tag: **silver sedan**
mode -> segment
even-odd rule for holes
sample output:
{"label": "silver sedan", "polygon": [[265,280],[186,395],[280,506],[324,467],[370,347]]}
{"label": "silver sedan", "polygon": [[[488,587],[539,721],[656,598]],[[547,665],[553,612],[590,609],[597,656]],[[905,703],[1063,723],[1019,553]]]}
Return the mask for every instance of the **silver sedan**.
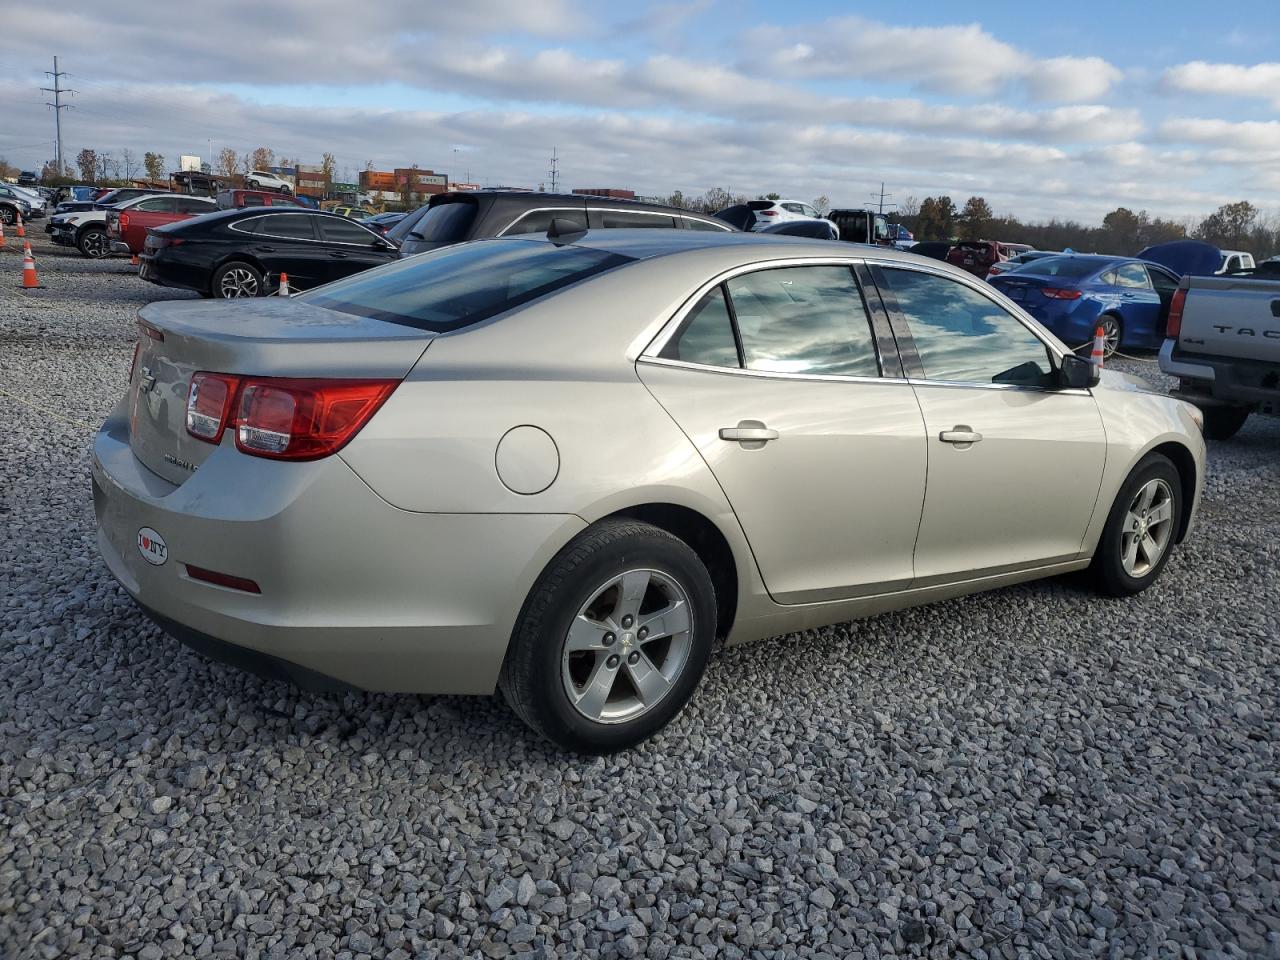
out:
{"label": "silver sedan", "polygon": [[235,303],[165,302],[144,307],[128,392],[97,435],[92,465],[100,549],[111,570],[140,606],[177,637],[217,658],[316,688],[503,695],[533,728],[567,749],[601,752],[624,748],[660,730],[692,696],[717,637],[732,644],[1083,569],[1104,593],[1123,596],[1147,588],[1191,529],[1205,472],[1198,410],[1111,371],[1101,375],[989,286],[947,265],[896,251],[790,238],[653,229],[547,237],[477,241],[381,267],[296,296]]}

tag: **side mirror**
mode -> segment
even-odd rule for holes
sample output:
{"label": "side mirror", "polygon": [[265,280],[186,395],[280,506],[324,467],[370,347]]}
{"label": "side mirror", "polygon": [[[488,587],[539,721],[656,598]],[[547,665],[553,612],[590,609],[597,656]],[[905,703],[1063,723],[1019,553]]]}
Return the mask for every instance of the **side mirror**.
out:
{"label": "side mirror", "polygon": [[1090,361],[1075,354],[1067,354],[1062,358],[1058,373],[1058,384],[1060,388],[1069,389],[1085,389],[1096,385],[1100,379],[1099,371]]}

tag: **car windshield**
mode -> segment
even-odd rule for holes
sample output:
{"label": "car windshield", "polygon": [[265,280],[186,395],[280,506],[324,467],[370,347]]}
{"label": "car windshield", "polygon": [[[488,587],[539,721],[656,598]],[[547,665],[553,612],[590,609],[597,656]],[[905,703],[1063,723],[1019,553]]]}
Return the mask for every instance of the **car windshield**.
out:
{"label": "car windshield", "polygon": [[546,242],[508,239],[478,241],[358,274],[300,295],[297,299],[330,309],[440,333],[462,328],[489,318],[627,262],[634,258],[576,246],[560,246]]}
{"label": "car windshield", "polygon": [[475,218],[477,208],[474,202],[469,200],[457,200],[429,206],[420,216],[409,216],[394,228],[389,235],[398,240],[422,241],[440,244],[455,243],[464,240]]}
{"label": "car windshield", "polygon": [[1063,256],[1038,258],[1019,265],[1006,273],[1022,273],[1071,279],[1082,279],[1099,271],[1106,264],[1093,260]]}

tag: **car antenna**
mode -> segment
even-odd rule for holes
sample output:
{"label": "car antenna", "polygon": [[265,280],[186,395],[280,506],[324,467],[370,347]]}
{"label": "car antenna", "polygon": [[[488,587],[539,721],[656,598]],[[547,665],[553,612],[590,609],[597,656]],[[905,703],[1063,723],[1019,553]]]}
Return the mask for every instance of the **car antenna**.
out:
{"label": "car antenna", "polygon": [[563,245],[570,242],[586,232],[584,227],[579,223],[569,218],[552,218],[547,231],[547,239],[554,242],[561,241],[556,245]]}

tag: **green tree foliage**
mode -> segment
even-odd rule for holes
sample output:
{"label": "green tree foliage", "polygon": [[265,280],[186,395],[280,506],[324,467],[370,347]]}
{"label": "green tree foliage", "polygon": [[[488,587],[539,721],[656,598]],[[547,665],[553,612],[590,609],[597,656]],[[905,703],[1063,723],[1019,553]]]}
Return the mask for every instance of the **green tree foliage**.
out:
{"label": "green tree foliage", "polygon": [[946,240],[954,237],[954,228],[957,211],[951,197],[945,196],[927,197],[920,203],[919,211],[915,219],[915,233],[917,240]]}
{"label": "green tree foliage", "polygon": [[966,239],[985,239],[994,218],[991,208],[985,198],[977,196],[971,196],[967,201],[960,215],[962,236]]}
{"label": "green tree foliage", "polygon": [[165,159],[163,155],[150,151],[144,152],[143,163],[148,179],[157,181],[165,178]]}
{"label": "green tree foliage", "polygon": [[1205,218],[1196,230],[1197,237],[1221,247],[1240,248],[1249,235],[1259,213],[1256,207],[1247,201],[1240,201],[1235,203],[1223,205],[1214,213]]}

